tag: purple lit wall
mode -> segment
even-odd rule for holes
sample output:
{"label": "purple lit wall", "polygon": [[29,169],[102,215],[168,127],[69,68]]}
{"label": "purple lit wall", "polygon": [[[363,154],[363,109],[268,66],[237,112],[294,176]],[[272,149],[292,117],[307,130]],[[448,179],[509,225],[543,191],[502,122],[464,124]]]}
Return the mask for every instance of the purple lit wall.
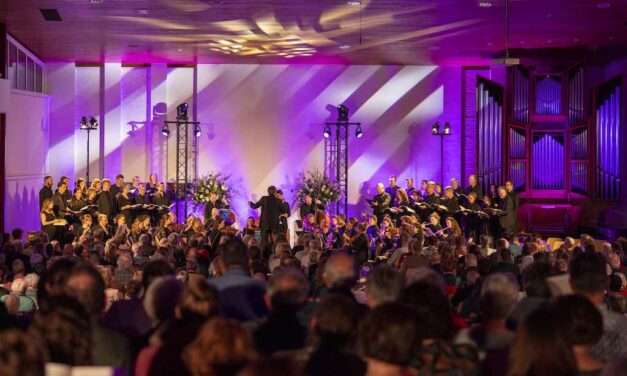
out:
{"label": "purple lit wall", "polygon": [[[126,67],[108,62],[103,69],[96,67],[75,67],[71,64],[51,63],[50,69],[55,87],[49,88],[64,101],[68,92],[76,93],[71,110],[74,130],[67,135],[68,123],[61,111],[67,111],[52,95],[52,128],[61,130],[67,137],[57,137],[51,147],[51,173],[66,172],[71,163],[71,175],[82,176],[85,170],[85,141],[76,123],[80,116],[94,114],[101,121],[103,139],[93,134],[91,171],[92,179],[104,173],[111,178],[121,169],[129,181],[134,174],[146,179],[151,171],[157,172],[162,179],[173,180],[175,151],[174,131],[167,140],[160,135],[163,118],[174,119],[178,103],[190,103],[190,117],[201,122],[203,134],[198,141],[199,154],[197,171],[200,175],[213,171],[229,172],[236,187],[242,194],[235,203],[240,215],[247,215],[246,202],[252,197],[259,197],[271,183],[278,185],[290,200],[300,172],[315,168],[323,169],[323,123],[336,118],[335,106],[343,102],[349,107],[351,120],[363,122],[364,138],[351,137],[349,147],[349,205],[351,214],[359,213],[364,207],[364,199],[373,195],[376,182],[385,182],[391,174],[398,175],[401,182],[406,177],[436,179],[439,175],[439,160],[434,160],[433,155],[439,155],[439,145],[429,133],[434,121],[451,122],[453,135],[445,140],[444,176],[446,181],[461,174],[461,67],[411,66],[283,65],[201,65],[186,67],[168,67],[164,64]],[[64,155],[60,145],[71,145],[74,157],[69,160],[57,158]],[[55,71],[69,77],[71,69],[74,80],[54,78]]]}

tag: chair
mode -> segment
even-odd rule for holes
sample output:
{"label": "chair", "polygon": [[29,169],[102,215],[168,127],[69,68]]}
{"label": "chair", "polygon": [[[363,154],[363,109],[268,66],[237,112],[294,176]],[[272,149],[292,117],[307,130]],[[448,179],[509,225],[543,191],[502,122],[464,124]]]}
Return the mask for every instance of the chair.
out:
{"label": "chair", "polygon": [[549,249],[553,250],[555,249],[554,244],[557,242],[562,242],[563,244],[563,240],[560,238],[555,237],[551,237],[547,239],[546,244],[551,248]]}

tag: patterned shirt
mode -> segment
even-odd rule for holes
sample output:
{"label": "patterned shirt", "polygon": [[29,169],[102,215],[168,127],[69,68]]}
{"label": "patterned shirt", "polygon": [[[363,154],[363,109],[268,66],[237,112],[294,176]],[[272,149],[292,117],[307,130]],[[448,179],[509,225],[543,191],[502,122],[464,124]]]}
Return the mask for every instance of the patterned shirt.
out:
{"label": "patterned shirt", "polygon": [[597,306],[603,318],[604,332],[600,341],[591,348],[591,354],[596,358],[602,361],[606,362],[618,357],[627,355],[627,317],[621,314],[615,312],[609,311],[605,304]]}

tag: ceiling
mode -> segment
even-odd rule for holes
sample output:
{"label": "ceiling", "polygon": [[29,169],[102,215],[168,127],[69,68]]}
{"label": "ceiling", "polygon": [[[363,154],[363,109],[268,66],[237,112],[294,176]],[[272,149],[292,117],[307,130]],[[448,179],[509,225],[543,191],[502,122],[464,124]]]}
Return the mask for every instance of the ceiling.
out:
{"label": "ceiling", "polygon": [[[349,5],[347,0],[58,0],[0,0],[0,20],[6,23],[8,32],[45,61],[110,62],[141,63],[159,62],[178,63],[286,63],[399,64],[486,64],[503,53],[505,42],[505,0],[361,0],[361,5]],[[549,62],[588,59],[599,62],[627,55],[627,0],[510,0],[510,55],[524,59]],[[40,9],[58,9],[62,22],[44,21]]]}

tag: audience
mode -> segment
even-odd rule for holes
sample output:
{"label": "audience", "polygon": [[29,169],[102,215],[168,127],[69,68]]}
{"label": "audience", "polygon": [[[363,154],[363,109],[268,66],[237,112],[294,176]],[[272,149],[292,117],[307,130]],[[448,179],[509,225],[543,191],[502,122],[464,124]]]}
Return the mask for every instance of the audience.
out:
{"label": "audience", "polygon": [[330,231],[345,231],[332,246],[310,230],[315,220],[290,244],[284,233],[272,232],[267,243],[257,241],[253,232],[225,231],[224,227],[207,229],[197,218],[190,217],[188,228],[176,227],[171,218],[163,221],[169,225],[150,228],[151,217],[142,215],[127,224],[123,215],[111,230],[103,218],[90,222],[91,216],[74,229],[81,233],[72,241],[51,240],[45,233],[16,230],[3,236],[0,251],[0,375],[43,375],[60,367],[104,366],[111,373],[142,376],[189,375],[512,375],[624,375],[627,355],[627,319],[624,314],[627,291],[625,239],[602,243],[585,234],[578,240],[569,237],[551,247],[538,235],[479,236],[479,244],[453,232],[441,237],[426,236],[417,216],[401,216],[397,222],[385,215],[382,231],[373,217],[368,232],[357,219],[334,218]]}

